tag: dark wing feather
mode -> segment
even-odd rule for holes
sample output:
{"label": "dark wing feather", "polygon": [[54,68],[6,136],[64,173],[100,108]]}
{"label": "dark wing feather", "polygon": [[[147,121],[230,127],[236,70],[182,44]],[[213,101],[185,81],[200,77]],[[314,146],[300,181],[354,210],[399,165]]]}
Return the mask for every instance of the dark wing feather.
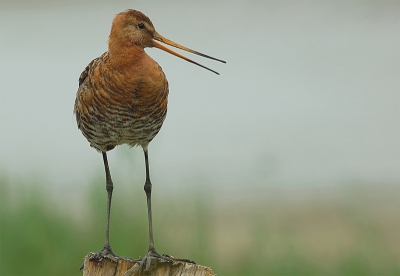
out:
{"label": "dark wing feather", "polygon": [[79,85],[80,87],[85,80],[89,74],[89,72],[93,66],[93,65],[99,61],[103,60],[105,56],[106,55],[109,53],[105,52],[104,54],[97,58],[93,60],[88,64],[84,70],[80,75],[79,80]]}
{"label": "dark wing feather", "polygon": [[79,87],[76,99],[75,98],[74,112],[76,116],[76,120],[77,122],[78,128],[80,128],[81,122],[80,114],[78,109],[77,108],[78,103],[79,91],[81,88],[81,86],[87,78],[89,74],[89,73],[100,61],[101,63],[108,53],[109,52],[105,52],[104,54],[97,58],[93,60],[88,64],[84,70],[80,75],[79,80]]}

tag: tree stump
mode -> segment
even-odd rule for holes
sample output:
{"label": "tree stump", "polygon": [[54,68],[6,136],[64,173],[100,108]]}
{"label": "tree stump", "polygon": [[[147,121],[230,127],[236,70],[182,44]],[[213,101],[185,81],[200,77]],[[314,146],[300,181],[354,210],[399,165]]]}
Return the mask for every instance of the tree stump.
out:
{"label": "tree stump", "polygon": [[145,276],[143,275],[150,276],[215,276],[211,268],[191,263],[183,262],[180,261],[170,262],[160,259],[151,259],[150,263],[147,268],[143,268],[142,274],[139,270],[139,262],[124,258],[112,257],[106,257],[101,261],[89,259],[95,254],[90,252],[85,258],[83,272],[83,276]]}

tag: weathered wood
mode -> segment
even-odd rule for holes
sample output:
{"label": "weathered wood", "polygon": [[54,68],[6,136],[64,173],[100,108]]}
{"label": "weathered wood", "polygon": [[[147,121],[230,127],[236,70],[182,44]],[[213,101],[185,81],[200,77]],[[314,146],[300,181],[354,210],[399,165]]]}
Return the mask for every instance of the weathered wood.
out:
{"label": "weathered wood", "polygon": [[94,253],[89,253],[85,258],[84,263],[83,276],[143,276],[145,275],[152,276],[215,276],[211,268],[195,264],[180,261],[170,262],[159,259],[151,259],[148,268],[144,268],[141,274],[139,272],[139,263],[129,259],[113,257],[105,257],[102,261],[90,260]]}

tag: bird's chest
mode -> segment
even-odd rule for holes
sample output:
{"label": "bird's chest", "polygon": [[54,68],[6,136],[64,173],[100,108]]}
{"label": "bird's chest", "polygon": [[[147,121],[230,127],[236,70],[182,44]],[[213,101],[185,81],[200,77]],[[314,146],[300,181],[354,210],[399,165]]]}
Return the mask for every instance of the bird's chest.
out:
{"label": "bird's chest", "polygon": [[158,70],[140,72],[131,70],[113,72],[103,72],[103,79],[108,81],[96,89],[97,98],[106,100],[102,110],[102,116],[97,124],[101,131],[106,133],[111,139],[124,143],[132,143],[135,141],[140,141],[151,140],[159,131],[166,116],[168,99],[168,83],[163,72]]}

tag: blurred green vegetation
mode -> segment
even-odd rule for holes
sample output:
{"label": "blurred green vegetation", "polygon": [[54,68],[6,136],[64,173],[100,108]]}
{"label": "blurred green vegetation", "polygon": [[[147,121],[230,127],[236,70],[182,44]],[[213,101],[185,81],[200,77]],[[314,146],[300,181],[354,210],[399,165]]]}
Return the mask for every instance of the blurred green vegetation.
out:
{"label": "blurred green vegetation", "polygon": [[[355,185],[351,188],[303,189],[266,189],[262,188],[232,192],[198,190],[186,193],[162,195],[155,191],[154,202],[155,244],[159,252],[194,260],[198,263],[210,267],[219,275],[400,275],[400,219],[399,186]],[[63,202],[46,189],[47,184],[37,180],[25,180],[15,181],[3,176],[0,180],[0,198],[1,202],[0,217],[0,275],[82,275],[79,269],[85,255],[91,251],[102,249],[104,239],[106,194],[103,179],[93,180],[87,196]],[[136,258],[146,253],[148,238],[145,198],[144,193],[124,191],[125,187],[118,187],[114,196],[111,221],[111,243],[115,252],[121,255]]]}

